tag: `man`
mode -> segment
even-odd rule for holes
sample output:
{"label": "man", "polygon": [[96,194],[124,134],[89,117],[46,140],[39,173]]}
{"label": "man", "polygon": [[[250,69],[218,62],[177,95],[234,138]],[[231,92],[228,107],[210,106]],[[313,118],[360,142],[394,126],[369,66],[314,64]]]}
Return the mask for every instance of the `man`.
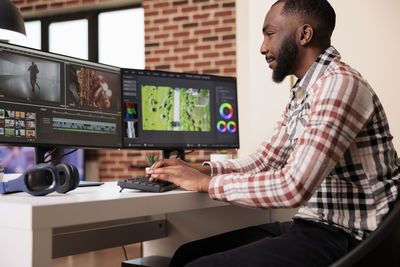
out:
{"label": "man", "polygon": [[400,163],[393,145],[386,117],[380,102],[370,86],[356,71],[340,61],[340,54],[330,45],[330,38],[335,25],[335,12],[326,0],[279,0],[272,6],[265,19],[263,27],[264,40],[260,49],[273,72],[273,80],[279,82],[292,73],[299,79],[291,91],[289,102],[272,137],[261,145],[257,152],[245,158],[220,162],[207,162],[201,167],[196,169],[178,160],[162,160],[153,165],[148,175],[153,179],[169,180],[188,190],[208,192],[211,198],[244,206],[266,208],[300,207],[292,222],[270,224],[248,228],[193,242],[179,247],[171,262],[172,266],[222,266],[326,266],[336,261],[374,231],[394,205],[399,193]]}
{"label": "man", "polygon": [[37,75],[39,72],[39,70],[37,66],[33,61],[32,63],[29,67],[28,70],[30,73],[30,81],[32,89],[33,92],[35,88],[35,84],[37,86],[40,91],[40,88],[37,82]]}

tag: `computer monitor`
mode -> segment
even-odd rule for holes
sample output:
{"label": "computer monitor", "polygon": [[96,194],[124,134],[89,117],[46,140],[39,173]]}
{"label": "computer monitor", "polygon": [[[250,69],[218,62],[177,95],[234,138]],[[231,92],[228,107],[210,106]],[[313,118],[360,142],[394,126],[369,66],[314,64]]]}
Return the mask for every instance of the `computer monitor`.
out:
{"label": "computer monitor", "polygon": [[123,144],[125,148],[160,149],[166,151],[165,155],[174,150],[211,149],[234,149],[239,148],[239,136],[236,80],[230,77],[144,70],[128,69],[122,69],[122,84],[123,118]]}
{"label": "computer monitor", "polygon": [[49,147],[115,148],[122,148],[121,101],[121,95],[120,68],[99,64],[64,56],[8,44],[0,43],[0,145],[36,146],[42,151],[38,154],[41,158]]}

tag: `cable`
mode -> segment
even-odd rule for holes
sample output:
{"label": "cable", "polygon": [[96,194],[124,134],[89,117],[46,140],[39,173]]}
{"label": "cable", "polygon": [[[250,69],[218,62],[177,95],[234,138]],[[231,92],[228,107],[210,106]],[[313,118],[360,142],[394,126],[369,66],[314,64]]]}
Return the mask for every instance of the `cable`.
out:
{"label": "cable", "polygon": [[[54,157],[56,158],[49,160],[43,162],[45,163],[49,163],[49,162],[61,160],[62,158],[77,151],[78,149],[76,148],[72,150],[57,157]],[[49,154],[43,159],[47,159],[46,158],[50,156],[48,155],[53,155],[54,151],[55,153],[56,148],[53,149],[53,150],[49,152]]]}
{"label": "cable", "polygon": [[125,246],[122,246],[122,247],[124,254],[126,260],[128,260],[128,257],[127,252]]}
{"label": "cable", "polygon": [[54,148],[50,151],[48,151],[48,153],[45,157],[44,155],[43,162],[45,163],[47,163],[50,162],[45,160],[54,154],[53,153],[56,151],[57,148]]}
{"label": "cable", "polygon": [[184,155],[187,155],[194,152],[196,150],[192,150],[184,153],[186,154]]}

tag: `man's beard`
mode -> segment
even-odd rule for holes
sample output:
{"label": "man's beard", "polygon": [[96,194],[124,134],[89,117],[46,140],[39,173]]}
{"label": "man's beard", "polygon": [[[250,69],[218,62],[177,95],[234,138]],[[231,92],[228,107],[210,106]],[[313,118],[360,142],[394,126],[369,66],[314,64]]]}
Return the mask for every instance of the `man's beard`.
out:
{"label": "man's beard", "polygon": [[298,48],[295,39],[295,35],[293,34],[289,36],[284,40],[280,49],[278,58],[276,59],[277,63],[273,71],[273,73],[272,78],[274,82],[279,83],[283,81],[285,77],[289,75],[293,71],[292,69],[296,59],[298,52]]}

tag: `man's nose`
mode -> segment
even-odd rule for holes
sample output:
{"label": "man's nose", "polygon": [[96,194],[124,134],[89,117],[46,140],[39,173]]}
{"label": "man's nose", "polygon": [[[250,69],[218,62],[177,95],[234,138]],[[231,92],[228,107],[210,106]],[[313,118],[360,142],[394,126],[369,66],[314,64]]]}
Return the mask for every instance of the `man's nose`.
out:
{"label": "man's nose", "polygon": [[266,38],[264,38],[260,48],[260,53],[263,55],[265,55],[268,51],[266,40]]}

